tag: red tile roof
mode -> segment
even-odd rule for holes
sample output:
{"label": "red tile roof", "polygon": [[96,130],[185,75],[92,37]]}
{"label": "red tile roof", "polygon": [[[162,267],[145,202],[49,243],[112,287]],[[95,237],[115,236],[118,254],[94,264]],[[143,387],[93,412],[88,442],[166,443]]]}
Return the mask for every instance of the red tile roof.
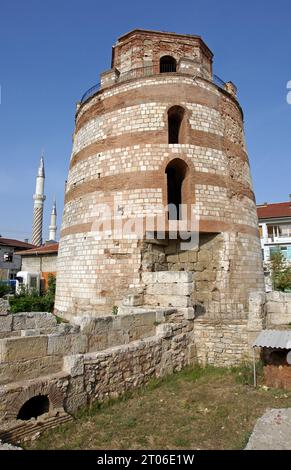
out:
{"label": "red tile roof", "polygon": [[284,202],[280,203],[266,204],[258,206],[257,207],[258,218],[261,219],[274,218],[291,217],[291,202]]}
{"label": "red tile roof", "polygon": [[0,237],[0,245],[4,246],[8,246],[16,248],[28,249],[35,248],[35,245],[28,243],[19,240],[11,239]]}
{"label": "red tile roof", "polygon": [[38,247],[36,247],[33,248],[25,251],[19,252],[17,253],[23,255],[21,256],[37,255],[41,255],[58,253],[58,243],[53,243]]}

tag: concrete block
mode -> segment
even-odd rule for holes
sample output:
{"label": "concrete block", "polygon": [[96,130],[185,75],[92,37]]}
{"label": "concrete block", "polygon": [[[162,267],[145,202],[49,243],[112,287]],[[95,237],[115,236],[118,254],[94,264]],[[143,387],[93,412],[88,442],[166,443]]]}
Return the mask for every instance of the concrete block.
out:
{"label": "concrete block", "polygon": [[48,341],[47,336],[36,336],[32,337],[13,337],[0,340],[0,362],[12,362],[46,356],[47,354],[47,349]]}
{"label": "concrete block", "polygon": [[1,315],[0,318],[0,332],[10,332],[12,329],[12,314],[8,314],[10,315],[4,315],[6,316]]}
{"label": "concrete block", "polygon": [[65,356],[63,359],[63,371],[68,373],[69,374],[73,377],[83,375],[84,371],[84,356],[80,354],[76,354],[78,355],[73,355]]}

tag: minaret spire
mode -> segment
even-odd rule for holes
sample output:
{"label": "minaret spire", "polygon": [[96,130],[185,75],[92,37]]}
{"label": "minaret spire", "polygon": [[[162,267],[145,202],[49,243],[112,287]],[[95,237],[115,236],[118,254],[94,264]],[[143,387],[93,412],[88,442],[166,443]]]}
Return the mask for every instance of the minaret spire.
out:
{"label": "minaret spire", "polygon": [[38,246],[42,244],[42,237],[43,215],[43,207],[45,199],[44,190],[45,175],[44,162],[44,152],[42,151],[39,165],[36,180],[36,185],[35,194],[33,195],[34,203],[33,221],[32,234],[32,244],[36,245]]}
{"label": "minaret spire", "polygon": [[56,221],[57,215],[56,204],[56,200],[55,196],[54,196],[50,222],[49,229],[49,241],[56,241],[56,236],[57,228]]}

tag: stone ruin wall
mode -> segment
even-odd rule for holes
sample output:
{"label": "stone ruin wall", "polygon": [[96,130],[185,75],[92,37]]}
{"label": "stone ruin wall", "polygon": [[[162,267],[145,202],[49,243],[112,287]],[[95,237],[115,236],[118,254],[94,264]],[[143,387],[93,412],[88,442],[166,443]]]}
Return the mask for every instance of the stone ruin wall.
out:
{"label": "stone ruin wall", "polygon": [[[180,370],[187,365],[198,363],[202,365],[229,366],[250,360],[251,344],[260,331],[270,323],[274,324],[274,310],[277,310],[277,327],[287,327],[291,316],[291,294],[273,293],[267,294],[267,302],[262,294],[252,294],[248,310],[250,314],[248,319],[236,319],[228,324],[221,320],[195,318],[191,308],[186,306],[191,294],[193,281],[190,274],[182,271],[176,272],[161,271],[154,273],[145,273],[143,278],[147,283],[147,295],[157,294],[151,288],[157,286],[180,294],[171,296],[176,307],[158,307],[145,309],[138,307],[126,307],[132,312],[102,317],[76,317],[73,323],[57,323],[54,315],[45,313],[30,313],[10,314],[7,310],[7,301],[0,301],[0,438],[14,443],[27,439],[43,430],[67,421],[81,406],[119,396],[128,391],[144,385],[152,378],[160,377]],[[49,396],[50,410],[36,420],[22,421],[16,419],[20,409],[27,400],[39,395]]]}

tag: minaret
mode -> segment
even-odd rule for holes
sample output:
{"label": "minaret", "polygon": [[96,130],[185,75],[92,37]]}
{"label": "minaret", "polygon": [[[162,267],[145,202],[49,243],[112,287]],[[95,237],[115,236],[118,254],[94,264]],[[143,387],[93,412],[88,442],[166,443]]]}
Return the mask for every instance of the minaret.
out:
{"label": "minaret", "polygon": [[54,197],[54,199],[51,214],[51,216],[49,228],[49,241],[56,241],[56,235],[57,229],[56,220],[57,216],[56,205],[56,201]]}
{"label": "minaret", "polygon": [[44,157],[42,153],[41,157],[37,175],[36,180],[36,188],[34,196],[33,194],[34,204],[33,222],[32,235],[32,244],[39,246],[42,244],[42,236],[43,214],[43,207],[45,199],[44,190],[45,173],[44,168]]}

